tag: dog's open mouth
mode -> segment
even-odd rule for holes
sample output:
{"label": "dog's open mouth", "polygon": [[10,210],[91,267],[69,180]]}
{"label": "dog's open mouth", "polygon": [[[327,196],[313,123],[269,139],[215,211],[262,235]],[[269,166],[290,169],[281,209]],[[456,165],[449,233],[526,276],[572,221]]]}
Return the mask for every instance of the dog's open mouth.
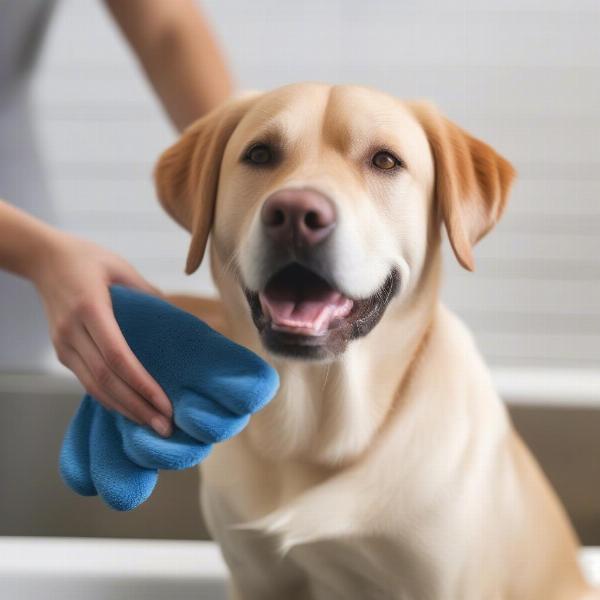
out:
{"label": "dog's open mouth", "polygon": [[354,302],[331,287],[325,280],[302,266],[295,264],[284,269],[271,278],[264,291],[259,293],[259,300],[263,313],[270,321],[273,329],[294,334],[312,336],[322,336],[351,313]]}
{"label": "dog's open mouth", "polygon": [[366,334],[376,325],[399,286],[399,277],[396,269],[392,271],[380,289],[367,299],[354,299],[346,296],[313,271],[297,263],[292,263],[273,275],[261,292],[246,291],[254,322],[267,348],[276,353],[303,358],[321,358],[330,357],[343,351],[349,341]]}

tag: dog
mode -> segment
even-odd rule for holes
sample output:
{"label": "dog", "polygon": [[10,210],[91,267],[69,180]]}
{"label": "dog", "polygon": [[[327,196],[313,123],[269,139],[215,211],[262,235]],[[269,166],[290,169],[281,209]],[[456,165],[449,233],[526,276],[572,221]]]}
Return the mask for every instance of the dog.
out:
{"label": "dog", "polygon": [[202,466],[202,505],[207,524],[231,571],[231,597],[240,600],[582,600],[600,597],[585,581],[577,562],[577,538],[554,492],[513,427],[472,338],[462,322],[439,302],[443,227],[458,261],[465,269],[474,270],[473,247],[502,216],[515,172],[509,163],[488,145],[471,136],[426,102],[404,102],[370,88],[307,83],[232,99],[189,127],[161,157],[154,172],[158,197],[168,213],[192,234],[185,272],[192,274],[201,264],[210,235],[210,265],[221,301],[175,299],[178,303],[274,364],[282,383],[276,397],[239,436],[218,446]]}

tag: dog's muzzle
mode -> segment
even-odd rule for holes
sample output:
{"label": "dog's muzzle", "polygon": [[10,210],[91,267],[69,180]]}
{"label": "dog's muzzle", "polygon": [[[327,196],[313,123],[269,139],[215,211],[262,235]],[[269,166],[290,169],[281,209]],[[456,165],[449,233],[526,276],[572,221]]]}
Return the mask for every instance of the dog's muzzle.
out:
{"label": "dog's muzzle", "polygon": [[265,201],[261,211],[261,223],[265,244],[262,266],[263,283],[258,290],[244,289],[254,322],[266,347],[274,353],[304,359],[325,359],[332,358],[344,351],[349,342],[370,332],[379,321],[400,286],[399,272],[393,268],[380,287],[368,298],[354,298],[344,293],[336,284],[329,242],[337,224],[334,204],[325,196],[313,189],[286,189],[275,193]]}

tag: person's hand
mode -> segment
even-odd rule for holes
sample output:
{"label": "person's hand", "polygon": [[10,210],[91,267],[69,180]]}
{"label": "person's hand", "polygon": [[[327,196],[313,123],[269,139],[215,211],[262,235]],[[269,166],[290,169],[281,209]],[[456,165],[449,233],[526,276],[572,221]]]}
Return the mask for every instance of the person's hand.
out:
{"label": "person's hand", "polygon": [[130,349],[115,319],[109,292],[109,285],[118,283],[156,295],[161,293],[143,279],[135,269],[120,257],[94,244],[66,234],[56,233],[37,261],[31,277],[43,301],[48,320],[51,337],[60,362],[73,371],[88,393],[108,409],[116,411],[137,423],[151,426],[161,436],[171,435],[172,406],[166,394],[146,370]]}
{"label": "person's hand", "polygon": [[85,397],[64,438],[60,458],[60,472],[67,485],[77,493],[87,496],[99,494],[108,505],[118,510],[131,510],[147,499],[155,487],[160,469],[178,470],[196,465],[208,455],[213,444],[232,438],[246,426],[252,414],[263,408],[276,392],[279,381],[276,371],[257,355],[219,334],[195,317],[157,298],[119,286],[112,286],[111,293],[114,313],[126,339],[142,362],[157,379],[173,402],[175,427],[172,436],[165,439],[117,414],[102,408],[89,394]]}

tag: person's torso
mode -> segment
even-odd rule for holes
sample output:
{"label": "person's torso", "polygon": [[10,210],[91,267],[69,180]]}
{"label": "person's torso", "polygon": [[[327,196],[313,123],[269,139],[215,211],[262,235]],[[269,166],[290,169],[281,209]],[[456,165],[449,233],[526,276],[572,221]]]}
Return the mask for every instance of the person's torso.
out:
{"label": "person's torso", "polygon": [[[56,224],[56,217],[46,184],[35,132],[29,82],[55,1],[51,0],[0,0],[0,197],[47,223]],[[34,288],[27,282],[0,270],[0,372],[8,370],[37,370],[54,363],[43,310]]]}

